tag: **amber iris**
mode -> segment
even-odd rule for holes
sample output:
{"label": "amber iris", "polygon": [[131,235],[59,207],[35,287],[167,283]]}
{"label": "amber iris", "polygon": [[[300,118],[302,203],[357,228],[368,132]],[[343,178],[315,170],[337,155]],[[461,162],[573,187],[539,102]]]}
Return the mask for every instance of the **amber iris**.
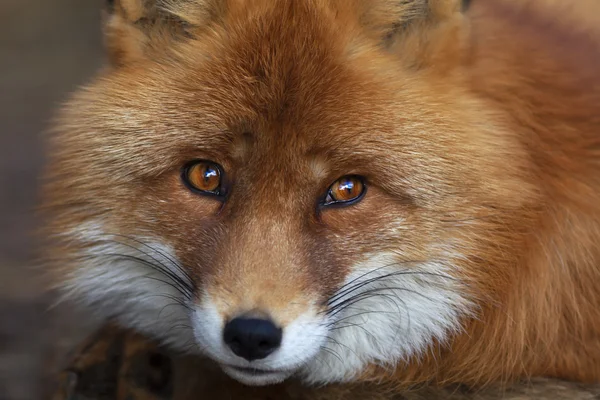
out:
{"label": "amber iris", "polygon": [[333,183],[330,187],[324,204],[327,205],[343,203],[351,203],[360,199],[363,195],[366,188],[363,179],[357,176],[344,176]]}
{"label": "amber iris", "polygon": [[185,169],[183,178],[189,186],[196,190],[210,194],[220,195],[221,193],[222,173],[220,168],[217,164],[207,161],[198,161],[190,165]]}

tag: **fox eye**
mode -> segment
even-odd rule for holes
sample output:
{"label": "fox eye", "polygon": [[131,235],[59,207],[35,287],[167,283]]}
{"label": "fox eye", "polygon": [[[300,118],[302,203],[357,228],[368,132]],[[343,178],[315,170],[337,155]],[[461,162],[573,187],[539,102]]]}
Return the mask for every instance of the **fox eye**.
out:
{"label": "fox eye", "polygon": [[217,164],[209,161],[200,160],[189,163],[183,170],[182,177],[185,184],[194,191],[217,196],[222,196],[222,175],[223,175],[221,167]]}
{"label": "fox eye", "polygon": [[327,206],[330,205],[348,205],[358,201],[361,199],[366,191],[366,186],[362,177],[351,175],[340,178],[332,184],[329,188],[325,199],[323,205]]}

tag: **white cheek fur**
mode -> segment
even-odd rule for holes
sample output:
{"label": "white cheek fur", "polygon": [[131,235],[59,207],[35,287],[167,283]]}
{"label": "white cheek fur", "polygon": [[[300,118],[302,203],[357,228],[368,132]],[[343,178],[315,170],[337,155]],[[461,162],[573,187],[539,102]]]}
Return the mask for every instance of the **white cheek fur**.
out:
{"label": "white cheek fur", "polygon": [[340,290],[332,305],[353,303],[337,313],[333,312],[329,335],[331,339],[327,344],[328,351],[323,351],[312,361],[303,368],[302,375],[305,381],[312,383],[325,383],[351,380],[369,364],[373,363],[394,368],[397,364],[425,351],[434,339],[443,343],[451,332],[461,330],[460,317],[470,313],[471,305],[461,294],[461,286],[457,280],[451,277],[449,266],[432,262],[413,265],[408,269],[402,270],[398,266],[386,267],[395,263],[398,258],[393,254],[378,254],[369,258],[367,262],[356,266],[346,280],[346,285]]}
{"label": "white cheek fur", "polygon": [[[253,367],[286,371],[298,370],[305,382],[318,384],[351,380],[369,364],[373,363],[394,368],[397,364],[425,351],[434,339],[443,343],[450,334],[459,330],[461,317],[471,314],[472,305],[462,294],[463,285],[452,277],[452,267],[441,263],[425,262],[402,269],[394,253],[373,254],[368,261],[355,266],[331,304],[334,308],[343,304],[347,305],[324,315],[309,309],[286,327],[281,348],[266,359],[255,361]],[[223,344],[221,338],[224,322],[207,294],[194,304],[178,289],[176,280],[187,278],[177,268],[169,267],[175,258],[172,249],[167,245],[156,240],[139,237],[135,239],[154,249],[149,256],[135,249],[131,242],[124,246],[118,237],[109,238],[97,224],[80,227],[71,237],[86,243],[97,243],[86,249],[79,268],[73,271],[63,285],[66,295],[72,295],[88,304],[95,313],[104,318],[115,317],[122,324],[159,339],[165,344],[183,351],[205,353],[220,363],[245,367],[249,363],[232,354]],[[172,279],[142,262],[127,258],[111,257],[115,254],[139,257],[147,262],[162,263],[177,279]]]}
{"label": "white cheek fur", "polygon": [[[98,318],[115,318],[123,325],[140,331],[160,340],[165,344],[183,351],[196,351],[193,334],[190,325],[187,298],[179,280],[186,281],[186,276],[174,266],[175,258],[171,247],[152,239],[138,237],[129,239],[105,234],[98,223],[91,223],[80,227],[69,236],[87,244],[81,255],[81,260],[78,267],[72,271],[63,284],[64,298],[74,297],[78,301],[84,303]],[[150,265],[162,265],[163,273]]]}

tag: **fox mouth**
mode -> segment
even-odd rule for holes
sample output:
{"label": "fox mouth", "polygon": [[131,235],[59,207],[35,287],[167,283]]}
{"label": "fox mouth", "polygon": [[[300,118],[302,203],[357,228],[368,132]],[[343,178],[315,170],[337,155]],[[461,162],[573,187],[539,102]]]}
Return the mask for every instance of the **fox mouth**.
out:
{"label": "fox mouth", "polygon": [[223,365],[221,366],[225,373],[234,379],[237,380],[246,385],[259,386],[274,384],[279,383],[291,376],[295,372],[292,370],[271,370],[248,367],[241,367],[230,365]]}
{"label": "fox mouth", "polygon": [[239,372],[253,374],[261,374],[279,372],[274,370],[269,370],[257,368],[247,367],[240,367],[231,365],[227,365],[224,367],[227,367]]}

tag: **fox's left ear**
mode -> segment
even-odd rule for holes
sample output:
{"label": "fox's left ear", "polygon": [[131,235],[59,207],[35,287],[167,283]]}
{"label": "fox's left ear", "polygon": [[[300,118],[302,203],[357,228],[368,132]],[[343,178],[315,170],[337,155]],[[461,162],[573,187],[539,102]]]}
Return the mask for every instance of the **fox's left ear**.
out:
{"label": "fox's left ear", "polygon": [[156,54],[162,54],[172,46],[173,42],[186,40],[200,29],[208,27],[212,22],[219,18],[223,2],[218,0],[106,0],[106,9],[104,27],[105,41],[109,58],[114,66],[125,65],[145,57],[152,57]]}
{"label": "fox's left ear", "polygon": [[471,1],[467,0],[357,0],[361,24],[368,34],[377,37],[386,48],[395,53],[407,63],[409,67],[419,68],[456,62],[460,49],[464,44],[468,34],[468,24],[467,15]]}

